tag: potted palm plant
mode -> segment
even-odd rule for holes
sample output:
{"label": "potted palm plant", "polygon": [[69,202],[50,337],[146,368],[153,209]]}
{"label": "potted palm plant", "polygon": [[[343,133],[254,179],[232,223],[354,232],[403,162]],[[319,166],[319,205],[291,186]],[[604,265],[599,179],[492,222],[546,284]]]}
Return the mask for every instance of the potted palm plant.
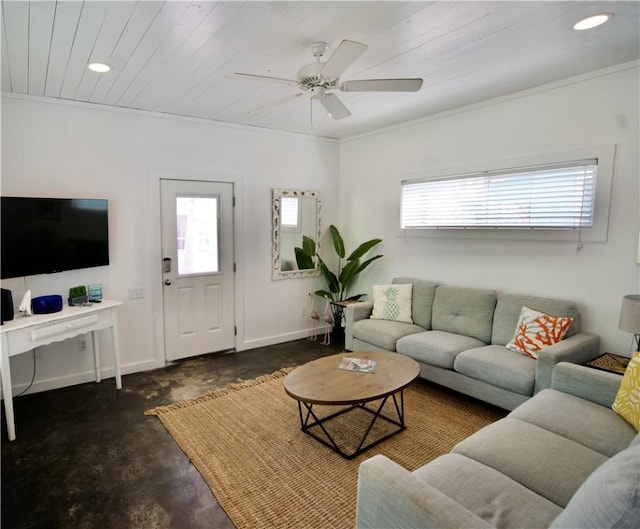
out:
{"label": "potted palm plant", "polygon": [[[350,288],[358,275],[372,263],[384,255],[376,255],[365,260],[361,260],[370,250],[380,243],[383,239],[375,238],[362,243],[345,259],[346,253],[343,239],[337,227],[332,224],[329,228],[333,248],[337,257],[337,271],[333,272],[319,255],[315,255],[321,270],[321,274],[327,285],[327,289],[315,290],[315,294],[331,301],[331,312],[333,320],[333,330],[334,340],[343,333],[342,323],[344,306],[338,302],[342,303],[359,300],[364,294],[350,294]],[[301,249],[304,254],[311,248],[309,247]]]}

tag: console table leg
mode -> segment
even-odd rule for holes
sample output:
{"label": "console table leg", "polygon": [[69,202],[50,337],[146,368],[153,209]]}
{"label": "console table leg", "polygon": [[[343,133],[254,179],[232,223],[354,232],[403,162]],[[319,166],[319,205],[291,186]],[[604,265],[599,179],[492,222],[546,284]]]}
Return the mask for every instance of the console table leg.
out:
{"label": "console table leg", "polygon": [[96,384],[101,381],[101,375],[100,354],[98,342],[97,338],[94,330],[89,333],[91,340],[91,346],[93,351],[94,357],[94,364]]}
{"label": "console table leg", "polygon": [[3,336],[0,367],[2,384],[2,391],[4,400],[8,437],[11,442],[16,439],[15,428],[12,395],[12,387],[8,351],[8,345],[5,341]]}
{"label": "console table leg", "polygon": [[115,381],[117,390],[122,388],[120,361],[119,338],[118,329],[118,325],[117,314],[115,310],[112,310],[112,327],[111,327],[113,343],[114,362],[115,370]]}

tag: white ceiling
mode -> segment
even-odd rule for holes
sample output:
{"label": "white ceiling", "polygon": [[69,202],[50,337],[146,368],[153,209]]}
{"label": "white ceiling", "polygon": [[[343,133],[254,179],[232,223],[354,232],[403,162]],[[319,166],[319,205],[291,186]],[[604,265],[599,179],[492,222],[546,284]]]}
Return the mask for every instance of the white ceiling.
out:
{"label": "white ceiling", "polygon": [[[393,124],[638,59],[640,54],[640,2],[525,1],[331,2],[88,1],[2,1],[2,91],[180,115],[342,139]],[[353,114],[346,119],[333,120],[313,101],[313,128],[310,127],[310,96],[294,97],[300,90],[295,86],[234,76],[234,71],[294,79],[299,67],[314,60],[308,46],[318,40],[330,44],[325,60],[343,38],[363,42],[370,48],[341,75],[341,80],[376,78],[423,77],[423,88],[417,93],[336,93]],[[605,12],[615,15],[609,23],[589,31],[575,32],[571,26],[583,16]],[[91,61],[108,62],[113,69],[107,74],[96,74],[85,67]]]}

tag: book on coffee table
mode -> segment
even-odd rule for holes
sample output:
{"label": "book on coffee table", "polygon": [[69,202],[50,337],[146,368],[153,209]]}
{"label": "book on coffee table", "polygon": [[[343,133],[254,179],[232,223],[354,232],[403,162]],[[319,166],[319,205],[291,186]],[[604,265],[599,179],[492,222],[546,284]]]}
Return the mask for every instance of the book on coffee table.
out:
{"label": "book on coffee table", "polygon": [[376,369],[377,365],[377,360],[355,358],[349,357],[343,357],[340,362],[338,368],[340,369],[361,372],[370,373],[374,373]]}

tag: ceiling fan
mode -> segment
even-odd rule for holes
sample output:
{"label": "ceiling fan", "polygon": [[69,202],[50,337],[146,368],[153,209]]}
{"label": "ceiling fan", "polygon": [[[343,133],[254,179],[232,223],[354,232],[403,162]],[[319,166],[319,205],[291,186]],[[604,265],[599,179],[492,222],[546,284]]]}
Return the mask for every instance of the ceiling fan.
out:
{"label": "ceiling fan", "polygon": [[[319,101],[331,117],[336,120],[348,117],[351,113],[338,97],[330,91],[337,90],[345,92],[414,92],[420,89],[424,80],[420,78],[388,79],[373,79],[340,81],[339,76],[368,48],[365,44],[349,40],[343,40],[325,63],[320,60],[328,49],[328,44],[324,42],[316,42],[310,45],[311,54],[316,58],[316,62],[302,66],[298,71],[296,80],[245,73],[236,73],[236,75],[262,80],[281,82],[298,87],[303,92],[289,97],[298,97],[305,92],[310,94],[311,98]],[[289,98],[266,106],[271,106],[286,102]],[[264,110],[264,106],[255,110]]]}

